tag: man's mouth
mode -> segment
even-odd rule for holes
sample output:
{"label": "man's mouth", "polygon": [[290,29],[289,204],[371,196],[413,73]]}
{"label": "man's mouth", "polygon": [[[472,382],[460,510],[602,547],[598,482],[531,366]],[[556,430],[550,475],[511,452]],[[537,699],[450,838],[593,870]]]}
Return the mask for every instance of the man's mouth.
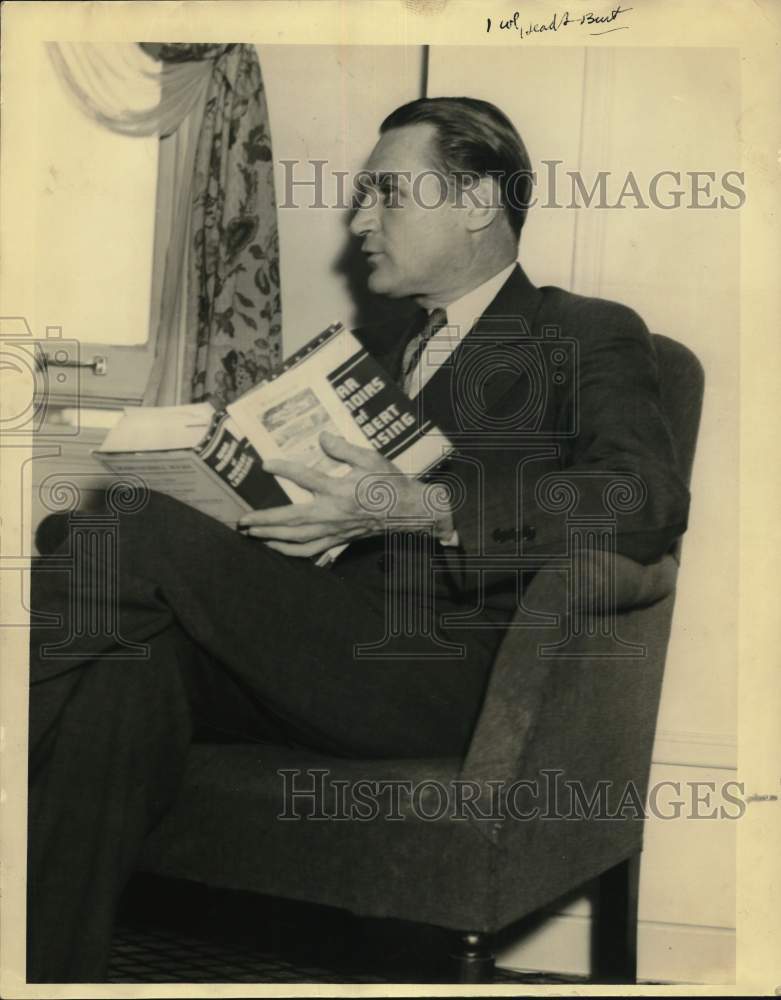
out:
{"label": "man's mouth", "polygon": [[367,260],[370,265],[375,265],[379,264],[380,260],[383,256],[383,252],[374,250],[364,250]]}

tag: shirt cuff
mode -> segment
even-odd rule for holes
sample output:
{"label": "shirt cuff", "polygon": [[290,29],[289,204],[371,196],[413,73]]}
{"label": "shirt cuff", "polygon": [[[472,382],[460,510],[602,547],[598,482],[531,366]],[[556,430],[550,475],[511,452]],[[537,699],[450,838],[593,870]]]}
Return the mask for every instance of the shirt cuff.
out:
{"label": "shirt cuff", "polygon": [[458,533],[454,526],[452,516],[449,512],[436,520],[436,538],[443,547],[458,547],[460,544]]}

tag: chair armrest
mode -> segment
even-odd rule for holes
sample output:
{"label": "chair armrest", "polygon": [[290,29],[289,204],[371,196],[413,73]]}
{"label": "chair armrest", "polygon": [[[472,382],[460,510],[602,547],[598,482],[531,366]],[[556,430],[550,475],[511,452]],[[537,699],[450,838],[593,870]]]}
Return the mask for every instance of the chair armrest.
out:
{"label": "chair armrest", "polygon": [[[588,585],[574,592],[570,597],[573,607],[582,608],[592,606],[594,591],[605,592],[609,581],[613,589],[613,608],[617,612],[646,607],[664,598],[674,590],[679,564],[672,555],[666,555],[653,563],[644,565],[620,554],[591,550],[582,554],[579,569],[580,579],[588,581]],[[567,572],[559,568],[548,570],[543,568],[542,572],[556,577],[556,589],[536,575],[528,591],[527,602],[543,611],[567,610],[567,600],[565,589],[567,582]]]}
{"label": "chair armrest", "polygon": [[[598,552],[589,555],[589,583],[582,594],[567,594],[567,574],[557,569],[539,571],[524,595],[524,608],[555,616],[556,624],[535,623],[520,614],[513,620],[497,656],[479,717],[461,772],[462,779],[484,785],[488,782],[511,783],[541,768],[582,768],[590,754],[593,766],[585,768],[607,779],[611,755],[636,760],[635,744],[650,755],[649,736],[652,743],[678,563],[670,555],[646,567],[621,556],[614,556],[613,612],[595,618],[582,615],[596,587],[604,584],[610,563]],[[599,753],[591,753],[598,742]]]}

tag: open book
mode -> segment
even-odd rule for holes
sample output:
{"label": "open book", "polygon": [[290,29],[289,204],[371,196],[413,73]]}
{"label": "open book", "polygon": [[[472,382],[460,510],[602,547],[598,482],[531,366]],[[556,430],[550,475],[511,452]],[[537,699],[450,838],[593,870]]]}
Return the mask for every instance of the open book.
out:
{"label": "open book", "polygon": [[246,511],[311,500],[311,494],[291,481],[263,471],[263,459],[284,458],[335,476],[347,474],[349,467],[326,456],[319,443],[319,435],[326,430],[362,447],[373,445],[405,474],[420,476],[437,463],[453,448],[445,437],[430,421],[421,421],[417,407],[343,324],[333,324],[293,355],[270,376],[219,412],[209,402],[178,406],[127,409],[94,454],[113,474],[138,476],[151,490],[165,493],[233,527]]}

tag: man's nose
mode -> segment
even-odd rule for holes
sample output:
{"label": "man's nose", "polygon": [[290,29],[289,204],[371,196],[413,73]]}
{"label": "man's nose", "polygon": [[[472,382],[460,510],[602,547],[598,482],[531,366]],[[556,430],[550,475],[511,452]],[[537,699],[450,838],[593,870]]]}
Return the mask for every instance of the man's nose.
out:
{"label": "man's nose", "polygon": [[379,227],[378,207],[371,198],[367,205],[356,207],[353,217],[350,222],[349,227],[352,234],[357,237],[363,237],[372,232],[376,232]]}

